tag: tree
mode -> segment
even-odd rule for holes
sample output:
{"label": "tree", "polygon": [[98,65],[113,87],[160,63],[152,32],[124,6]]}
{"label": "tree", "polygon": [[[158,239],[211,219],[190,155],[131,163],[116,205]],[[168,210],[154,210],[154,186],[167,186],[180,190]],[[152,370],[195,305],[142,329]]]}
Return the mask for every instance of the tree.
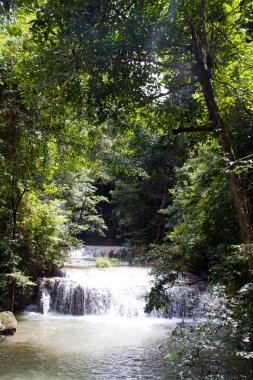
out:
{"label": "tree", "polygon": [[[205,132],[212,133],[216,136],[225,157],[232,164],[236,159],[229,134],[229,125],[226,125],[226,114],[218,91],[225,86],[228,98],[243,97],[249,93],[252,84],[248,72],[251,62],[252,45],[247,41],[248,31],[245,25],[250,19],[251,2],[227,1],[218,1],[211,4],[204,0],[176,2],[140,0],[110,2],[101,0],[93,6],[89,1],[81,2],[77,0],[73,4],[49,1],[40,9],[33,24],[33,29],[39,46],[46,46],[40,58],[44,60],[53,54],[64,57],[64,64],[68,63],[72,78],[65,79],[62,74],[57,82],[64,82],[70,93],[74,85],[79,84],[78,88],[82,88],[82,99],[86,104],[87,113],[92,112],[98,118],[110,116],[116,107],[118,115],[121,110],[128,111],[132,104],[144,105],[152,102],[166,113],[164,106],[171,93],[181,91],[187,86],[191,86],[193,96],[198,97],[203,109],[201,117],[183,121],[172,116],[169,125],[163,125],[163,129],[173,129],[175,133],[190,132]],[[246,243],[253,241],[253,231],[247,199],[241,176],[233,171],[229,171],[228,176],[241,231],[242,240]],[[51,71],[51,78],[56,79],[56,72],[63,69],[62,62],[57,58],[48,60],[48,67]],[[240,73],[244,73],[244,77],[240,79]],[[252,270],[251,260],[248,267]],[[181,128],[175,128],[180,122]],[[226,81],[221,81],[224,74]]]}
{"label": "tree", "polygon": [[189,272],[207,278],[209,272],[215,265],[219,265],[228,255],[228,247],[238,242],[240,235],[232,200],[225,174],[222,170],[223,164],[222,156],[215,140],[211,139],[205,143],[200,143],[191,150],[188,158],[181,167],[175,168],[175,184],[169,191],[173,200],[159,212],[166,218],[166,235],[163,246],[155,246],[152,251],[153,257],[160,260],[160,266],[155,270],[158,274],[165,274]]}
{"label": "tree", "polygon": [[109,168],[115,182],[115,187],[112,192],[113,216],[117,221],[119,226],[118,232],[121,238],[132,244],[138,244],[146,247],[151,243],[159,244],[162,240],[164,236],[164,229],[165,219],[163,215],[158,212],[161,207],[167,207],[170,197],[167,189],[174,185],[174,165],[181,164],[187,145],[183,138],[178,138],[171,141],[166,134],[151,132],[144,126],[140,125],[135,127],[135,135],[131,134],[119,137],[115,139],[111,147],[110,154]]}
{"label": "tree", "polygon": [[[233,165],[238,159],[234,152],[234,127],[230,117],[232,113],[239,114],[236,109],[239,100],[245,103],[245,108],[250,109],[252,101],[252,78],[250,72],[252,65],[252,44],[249,39],[250,31],[247,26],[252,20],[252,1],[226,0],[221,1],[191,0],[177,1],[149,0],[99,1],[94,4],[87,0],[83,2],[77,0],[73,3],[49,1],[41,8],[33,25],[34,34],[37,38],[41,62],[48,62],[48,72],[53,81],[61,84],[68,99],[73,93],[73,88],[77,88],[79,103],[85,107],[87,116],[99,123],[107,119],[112,120],[114,124],[124,128],[126,115],[134,125],[135,121],[144,114],[150,114],[150,127],[157,127],[177,133],[206,133],[214,135],[218,142],[227,166],[228,181],[239,223],[242,242],[248,245],[248,274],[251,282],[253,266],[251,243],[253,239],[253,231],[249,203],[241,173],[233,170]],[[179,93],[190,99],[194,98],[198,106],[196,114],[189,112],[189,102],[186,107],[181,107],[178,116],[175,102]],[[67,79],[58,73],[65,73],[63,62],[68,64],[71,75]],[[243,157],[250,155],[252,151],[247,151]],[[237,138],[241,131],[238,124]],[[63,61],[58,60],[60,56],[64,57]],[[46,49],[40,49],[44,45]]]}
{"label": "tree", "polygon": [[[0,174],[1,178],[0,201],[0,303],[1,307],[9,304],[8,297],[12,299],[11,305],[12,309],[15,301],[21,300],[22,289],[31,285],[30,277],[34,282],[42,275],[53,274],[65,259],[68,249],[76,243],[76,234],[82,229],[96,229],[101,232],[105,227],[103,220],[98,214],[96,207],[101,198],[95,195],[94,176],[84,157],[86,150],[73,143],[72,139],[85,141],[87,137],[84,129],[80,134],[80,125],[71,118],[71,110],[67,107],[63,109],[60,102],[52,105],[47,102],[46,96],[41,96],[25,74],[27,67],[24,63],[33,57],[33,46],[28,26],[30,19],[22,10],[18,17],[15,12],[2,17],[3,22],[0,32],[0,98],[1,102],[0,123]],[[16,283],[19,297],[14,298],[14,288]],[[75,214],[81,211],[82,217],[76,219]],[[7,291],[10,283],[11,291]],[[75,157],[79,153],[80,157]]]}

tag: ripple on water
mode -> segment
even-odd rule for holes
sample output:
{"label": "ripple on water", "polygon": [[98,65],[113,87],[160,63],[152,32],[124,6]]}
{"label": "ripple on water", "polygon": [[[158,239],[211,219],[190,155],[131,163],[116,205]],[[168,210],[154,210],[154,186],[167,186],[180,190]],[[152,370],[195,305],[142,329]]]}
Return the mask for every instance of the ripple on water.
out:
{"label": "ripple on water", "polygon": [[148,379],[161,380],[170,379],[163,364],[163,359],[166,352],[169,336],[173,323],[163,320],[143,318],[112,318],[101,316],[74,317],[69,316],[51,315],[44,316],[36,313],[29,313],[20,317],[18,330],[15,336],[9,338],[7,343],[0,345],[0,378],[8,380],[28,380],[32,379],[41,380],[47,379],[51,380],[58,379],[109,380],[118,379],[125,380]]}

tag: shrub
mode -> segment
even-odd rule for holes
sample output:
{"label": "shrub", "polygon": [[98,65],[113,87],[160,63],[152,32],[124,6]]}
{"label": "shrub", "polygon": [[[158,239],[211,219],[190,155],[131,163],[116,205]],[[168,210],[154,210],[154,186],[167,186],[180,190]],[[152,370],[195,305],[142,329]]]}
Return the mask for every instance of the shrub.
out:
{"label": "shrub", "polygon": [[107,257],[98,257],[96,260],[96,267],[99,268],[104,268],[115,267],[119,266],[119,260],[115,258],[110,259]]}

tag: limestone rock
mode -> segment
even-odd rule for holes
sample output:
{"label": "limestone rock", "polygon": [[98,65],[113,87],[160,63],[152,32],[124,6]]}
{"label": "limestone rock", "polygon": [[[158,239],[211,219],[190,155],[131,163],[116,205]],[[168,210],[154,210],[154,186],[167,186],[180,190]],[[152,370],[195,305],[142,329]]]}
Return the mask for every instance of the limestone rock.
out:
{"label": "limestone rock", "polygon": [[17,325],[17,321],[13,313],[9,311],[5,311],[0,313],[0,333],[3,334],[8,334],[13,335],[16,331]]}

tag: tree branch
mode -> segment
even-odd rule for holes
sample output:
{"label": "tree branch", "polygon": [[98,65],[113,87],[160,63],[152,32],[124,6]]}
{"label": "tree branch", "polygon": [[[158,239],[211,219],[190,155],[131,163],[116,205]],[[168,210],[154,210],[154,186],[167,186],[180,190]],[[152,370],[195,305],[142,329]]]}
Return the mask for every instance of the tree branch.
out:
{"label": "tree branch", "polygon": [[133,58],[128,58],[126,61],[126,63],[143,63],[161,67],[165,69],[170,69],[168,68],[176,69],[184,71],[191,72],[192,70],[192,68],[178,65],[177,64],[173,64],[168,62],[164,63],[150,59],[142,58],[135,58],[131,57]]}
{"label": "tree branch", "polygon": [[191,86],[199,82],[196,80],[194,80],[189,83],[184,83],[179,86],[172,88],[169,91],[162,93],[157,94],[157,95],[147,97],[150,99],[153,100],[163,97],[167,96],[186,87]]}
{"label": "tree branch", "polygon": [[213,24],[213,26],[218,32],[219,33],[224,37],[231,46],[239,52],[241,52],[240,50],[229,38],[217,25]]}
{"label": "tree branch", "polygon": [[228,87],[232,88],[236,95],[238,95],[238,91],[232,84],[222,81],[221,81],[216,78],[212,77],[212,80],[218,83]]}
{"label": "tree branch", "polygon": [[[224,14],[222,14],[218,17],[217,17],[215,21],[220,21],[218,20],[222,19],[225,15],[226,17],[234,13],[238,8],[243,6],[244,4],[244,0],[242,0],[238,5],[229,12],[228,12]],[[237,11],[236,13],[238,13]]]}
{"label": "tree branch", "polygon": [[232,168],[233,167],[238,163],[241,163],[239,162],[250,160],[248,159],[253,158],[253,154],[250,154],[250,155],[243,157],[234,161],[229,163],[229,164],[225,169],[225,171]]}
{"label": "tree branch", "polygon": [[206,282],[208,279],[207,275],[206,277],[202,278],[199,279],[192,282],[186,284],[187,286],[191,286],[195,284],[204,281],[202,282]]}
{"label": "tree branch", "polygon": [[175,135],[182,133],[191,133],[200,132],[202,133],[215,132],[215,130],[213,126],[212,125],[206,126],[197,126],[183,127],[172,130],[172,133]]}
{"label": "tree branch", "polygon": [[159,42],[159,46],[163,47],[164,48],[181,48],[187,50],[185,51],[190,51],[192,50],[192,46],[191,44],[187,44],[171,43],[167,42],[167,40],[165,39]]}

